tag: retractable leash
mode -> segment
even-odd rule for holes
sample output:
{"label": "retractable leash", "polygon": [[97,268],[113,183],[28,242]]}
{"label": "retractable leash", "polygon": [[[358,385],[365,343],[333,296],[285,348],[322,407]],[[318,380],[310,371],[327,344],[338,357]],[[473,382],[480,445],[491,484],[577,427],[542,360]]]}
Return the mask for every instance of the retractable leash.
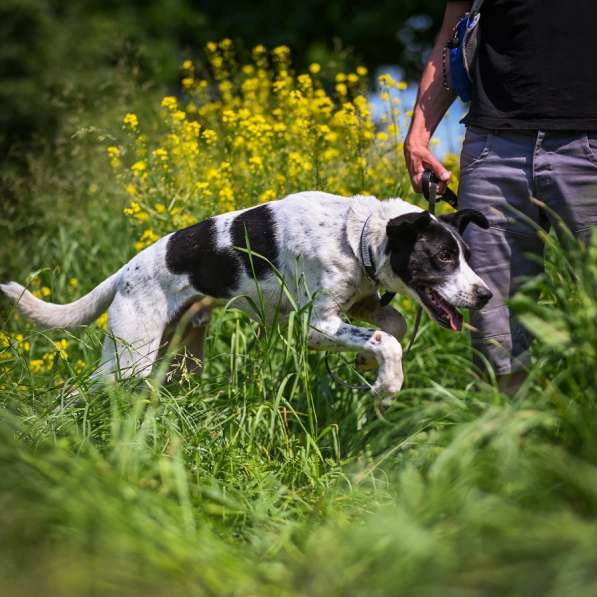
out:
{"label": "retractable leash", "polygon": [[[422,193],[428,203],[428,211],[435,216],[436,203],[438,199],[443,200],[450,204],[452,207],[457,208],[458,200],[456,194],[447,186],[442,195],[438,195],[438,191],[440,180],[431,170],[426,169],[423,173],[422,178]],[[365,233],[368,221],[367,219],[364,226],[361,234],[360,247],[361,258],[363,262],[366,273],[372,280],[377,281],[375,274],[375,269],[372,262],[370,250],[366,243]],[[338,377],[336,373],[331,370],[329,363],[329,353],[326,353],[325,359],[325,363],[328,374],[339,384],[349,389],[368,390],[371,385],[361,384],[351,384],[344,381]],[[408,355],[414,343],[417,336],[422,318],[423,308],[419,305],[417,309],[413,331],[406,349],[404,355]],[[389,304],[397,294],[393,292],[385,292],[380,299],[380,305],[385,306]]]}

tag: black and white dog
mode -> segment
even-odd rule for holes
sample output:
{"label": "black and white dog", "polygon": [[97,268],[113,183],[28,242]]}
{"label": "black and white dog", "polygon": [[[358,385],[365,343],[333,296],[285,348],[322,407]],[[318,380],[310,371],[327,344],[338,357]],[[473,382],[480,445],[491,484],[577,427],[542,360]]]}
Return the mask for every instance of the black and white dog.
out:
{"label": "black and white dog", "polygon": [[[467,247],[460,236],[469,221],[486,229],[489,223],[481,213],[467,209],[436,218],[428,212],[399,199],[380,201],[372,197],[346,198],[320,192],[302,192],[267,204],[214,217],[168,235],[143,251],[85,296],[70,304],[60,305],[42,302],[15,281],[0,285],[0,289],[17,303],[21,312],[40,326],[68,328],[90,323],[109,307],[109,329],[96,377],[113,378],[115,374],[149,376],[167,329],[192,305],[210,296],[216,306],[238,296],[233,305],[255,316],[255,303],[263,306],[267,318],[288,316],[293,302],[300,307],[311,302],[309,346],[315,349],[364,352],[378,362],[379,370],[372,392],[385,395],[398,392],[403,384],[402,349],[399,341],[406,329],[404,319],[393,307],[379,304],[377,288],[406,293],[419,302],[440,325],[458,331],[462,326],[462,317],[456,307],[478,309],[488,302],[492,292],[467,264]],[[375,330],[348,324],[342,315],[348,314],[381,328]]]}

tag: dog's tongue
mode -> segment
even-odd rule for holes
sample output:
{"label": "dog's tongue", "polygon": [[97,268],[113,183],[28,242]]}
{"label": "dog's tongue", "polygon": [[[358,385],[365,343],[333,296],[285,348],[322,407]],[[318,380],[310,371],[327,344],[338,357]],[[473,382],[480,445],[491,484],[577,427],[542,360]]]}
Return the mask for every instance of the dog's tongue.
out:
{"label": "dog's tongue", "polygon": [[448,313],[449,323],[452,330],[456,332],[460,331],[462,327],[463,319],[460,313],[455,310],[449,310]]}

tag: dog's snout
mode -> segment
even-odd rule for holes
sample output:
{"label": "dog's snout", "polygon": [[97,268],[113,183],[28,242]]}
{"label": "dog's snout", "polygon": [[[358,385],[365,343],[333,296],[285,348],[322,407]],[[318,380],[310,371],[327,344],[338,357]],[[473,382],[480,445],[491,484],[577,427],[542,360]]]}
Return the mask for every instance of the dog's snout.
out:
{"label": "dog's snout", "polygon": [[486,286],[476,285],[474,291],[475,296],[477,300],[476,308],[480,309],[486,305],[489,301],[492,298],[493,294]]}

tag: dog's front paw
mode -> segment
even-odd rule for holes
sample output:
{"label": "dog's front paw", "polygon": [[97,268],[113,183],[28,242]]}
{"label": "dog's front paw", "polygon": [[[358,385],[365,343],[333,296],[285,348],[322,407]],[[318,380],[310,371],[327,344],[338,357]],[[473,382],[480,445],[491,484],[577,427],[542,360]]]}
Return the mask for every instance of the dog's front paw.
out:
{"label": "dog's front paw", "polygon": [[403,379],[385,380],[380,380],[378,379],[371,389],[372,393],[377,397],[381,399],[384,405],[390,404],[394,400],[397,393],[401,390],[403,383]]}

